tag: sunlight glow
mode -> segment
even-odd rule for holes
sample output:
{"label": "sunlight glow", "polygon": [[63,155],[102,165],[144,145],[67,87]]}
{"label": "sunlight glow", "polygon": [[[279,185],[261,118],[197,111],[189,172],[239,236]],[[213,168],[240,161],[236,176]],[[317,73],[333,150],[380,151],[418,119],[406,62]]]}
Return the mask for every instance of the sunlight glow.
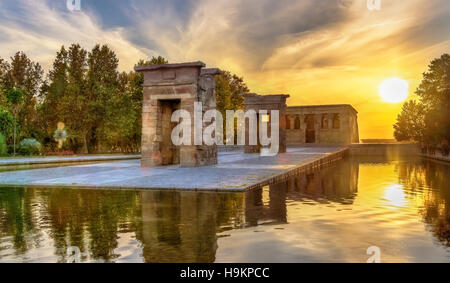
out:
{"label": "sunlight glow", "polygon": [[402,207],[406,206],[407,203],[406,196],[403,190],[403,186],[398,184],[392,184],[386,188],[384,198],[387,202],[389,204],[393,207],[390,208],[395,208]]}
{"label": "sunlight glow", "polygon": [[404,101],[408,98],[409,94],[409,83],[403,79],[397,78],[390,78],[382,82],[379,87],[379,93],[383,100],[384,101],[390,103],[399,103]]}

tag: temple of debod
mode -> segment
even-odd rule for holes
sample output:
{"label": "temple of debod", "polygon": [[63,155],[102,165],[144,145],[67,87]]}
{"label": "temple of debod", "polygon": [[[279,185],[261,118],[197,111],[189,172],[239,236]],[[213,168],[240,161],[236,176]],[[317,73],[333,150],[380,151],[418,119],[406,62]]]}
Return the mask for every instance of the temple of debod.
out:
{"label": "temple of debod", "polygon": [[[142,140],[142,153],[141,166],[146,167],[179,164],[183,167],[193,167],[214,165],[218,162],[217,145],[186,145],[174,146],[171,140],[171,133],[176,125],[171,121],[172,113],[179,109],[187,110],[194,117],[194,102],[203,102],[203,114],[207,111],[216,107],[215,88],[214,76],[220,74],[220,70],[216,68],[205,68],[205,64],[201,62],[184,63],[144,66],[135,67],[135,71],[144,73]],[[285,153],[288,145],[299,146],[307,144],[316,144],[325,146],[346,145],[359,142],[357,111],[350,105],[287,106],[286,101],[288,94],[259,95],[254,93],[243,94],[245,111],[253,110],[257,113],[262,110],[268,111],[268,120],[270,120],[270,110],[279,110],[279,153]],[[249,144],[249,122],[246,121],[245,129],[246,135],[244,153],[261,153],[261,146],[259,141],[254,145]],[[195,132],[193,123],[191,129],[191,136]],[[257,121],[261,121],[259,115]],[[209,126],[203,123],[203,127]]]}

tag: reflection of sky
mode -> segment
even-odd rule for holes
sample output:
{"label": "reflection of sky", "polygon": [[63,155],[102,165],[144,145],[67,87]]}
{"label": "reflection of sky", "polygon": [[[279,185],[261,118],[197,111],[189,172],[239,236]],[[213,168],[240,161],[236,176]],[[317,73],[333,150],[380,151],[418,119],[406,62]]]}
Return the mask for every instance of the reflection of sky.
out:
{"label": "reflection of sky", "polygon": [[71,13],[65,8],[65,0],[1,0],[0,8],[0,57],[8,58],[17,50],[23,50],[33,59],[49,68],[57,50],[63,44],[68,45],[76,41],[89,49],[96,43],[108,43],[119,56],[121,70],[129,71],[139,59],[161,54],[173,62],[202,60],[208,65],[230,70],[243,76],[252,91],[268,93],[288,93],[292,96],[287,102],[292,105],[301,104],[351,103],[359,110],[361,138],[392,137],[392,126],[400,108],[399,104],[388,105],[380,100],[377,91],[378,84],[388,77],[400,77],[410,81],[412,94],[430,60],[449,50],[450,44],[450,6],[447,0],[413,0],[405,1],[383,0],[382,11],[370,12],[363,1],[349,0],[342,6],[335,0],[251,0],[247,1],[235,0],[129,0],[81,0],[82,11]]}
{"label": "reflection of sky", "polygon": [[360,165],[359,170],[358,191],[353,204],[318,204],[312,205],[311,202],[302,202],[288,203],[287,208],[288,224],[267,226],[251,227],[243,230],[227,231],[230,237],[219,238],[218,249],[216,257],[219,262],[312,262],[365,262],[371,256],[366,254],[367,248],[371,246],[378,246],[381,250],[381,262],[448,262],[450,249],[436,245],[436,240],[424,225],[421,214],[423,207],[423,202],[429,192],[425,191],[416,191],[414,197],[417,201],[409,201],[407,194],[410,189],[407,185],[400,185],[395,182],[399,177],[397,167],[406,165],[383,164],[381,165]]}

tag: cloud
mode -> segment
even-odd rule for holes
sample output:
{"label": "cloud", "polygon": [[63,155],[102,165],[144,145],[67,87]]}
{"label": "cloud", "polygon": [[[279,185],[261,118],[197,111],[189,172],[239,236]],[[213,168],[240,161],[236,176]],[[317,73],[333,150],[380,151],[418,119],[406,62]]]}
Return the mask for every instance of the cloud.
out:
{"label": "cloud", "polygon": [[82,0],[82,12],[70,13],[65,8],[65,0],[45,1],[0,1],[0,57],[7,58],[17,50],[23,50],[34,60],[49,66],[60,46],[78,42],[88,49],[97,43],[106,43],[115,50],[120,60],[120,69],[130,71],[138,59],[156,55],[163,55],[171,62],[195,61],[202,60],[209,66],[215,66],[232,71],[244,77],[252,91],[264,93],[291,93],[290,104],[351,103],[360,111],[361,136],[390,137],[400,105],[386,105],[378,98],[377,87],[384,78],[396,76],[409,80],[413,93],[429,60],[450,49],[450,7],[447,0],[382,0],[382,11],[369,11],[364,0],[194,0],[129,0]]}
{"label": "cloud", "polygon": [[0,39],[2,47],[0,50],[0,56],[4,58],[9,58],[16,51],[23,51],[34,60],[39,62],[46,67],[50,66],[57,50],[63,45],[69,45],[76,42],[89,49],[93,47],[96,43],[107,44],[115,51],[120,59],[120,68],[124,70],[130,70],[139,58],[145,58],[152,51],[144,47],[135,45],[125,38],[126,31],[122,28],[102,29],[99,24],[93,16],[85,12],[71,12],[64,10],[59,10],[51,7],[48,1],[30,1],[21,0],[17,1],[4,3],[0,6],[1,10],[0,23]]}
{"label": "cloud", "polygon": [[[187,12],[189,18],[179,16],[180,12],[174,8],[177,6],[170,6],[163,9],[153,6],[143,5],[133,13],[134,24],[133,35],[129,40],[140,42],[146,42],[150,44],[173,61],[180,61],[201,59],[213,64],[230,64],[241,65],[243,69],[252,70],[260,68],[275,49],[283,45],[286,38],[323,27],[341,23],[348,17],[345,10],[339,8],[336,0],[315,1],[311,0],[296,1],[290,0],[275,1],[269,0],[247,1],[239,0],[217,1],[199,0],[192,2]],[[235,62],[241,58],[246,58],[241,63]]]}

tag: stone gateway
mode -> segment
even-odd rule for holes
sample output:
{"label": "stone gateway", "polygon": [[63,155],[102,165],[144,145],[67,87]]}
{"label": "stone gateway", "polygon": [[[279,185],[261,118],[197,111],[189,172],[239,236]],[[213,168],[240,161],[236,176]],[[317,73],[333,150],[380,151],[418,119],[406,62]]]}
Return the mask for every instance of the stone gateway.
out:
{"label": "stone gateway", "polygon": [[[203,112],[216,107],[215,84],[214,76],[221,73],[219,69],[204,69],[205,64],[201,62],[191,62],[189,63],[141,66],[135,67],[135,71],[143,73],[144,77],[142,129],[142,157],[141,166],[145,167],[178,164],[184,167],[193,167],[217,164],[217,145],[186,145],[176,146],[172,143],[171,134],[175,124],[170,121],[174,111],[181,109],[188,111],[194,118],[194,102],[203,102]],[[194,125],[192,125],[191,133],[193,141]]]}

